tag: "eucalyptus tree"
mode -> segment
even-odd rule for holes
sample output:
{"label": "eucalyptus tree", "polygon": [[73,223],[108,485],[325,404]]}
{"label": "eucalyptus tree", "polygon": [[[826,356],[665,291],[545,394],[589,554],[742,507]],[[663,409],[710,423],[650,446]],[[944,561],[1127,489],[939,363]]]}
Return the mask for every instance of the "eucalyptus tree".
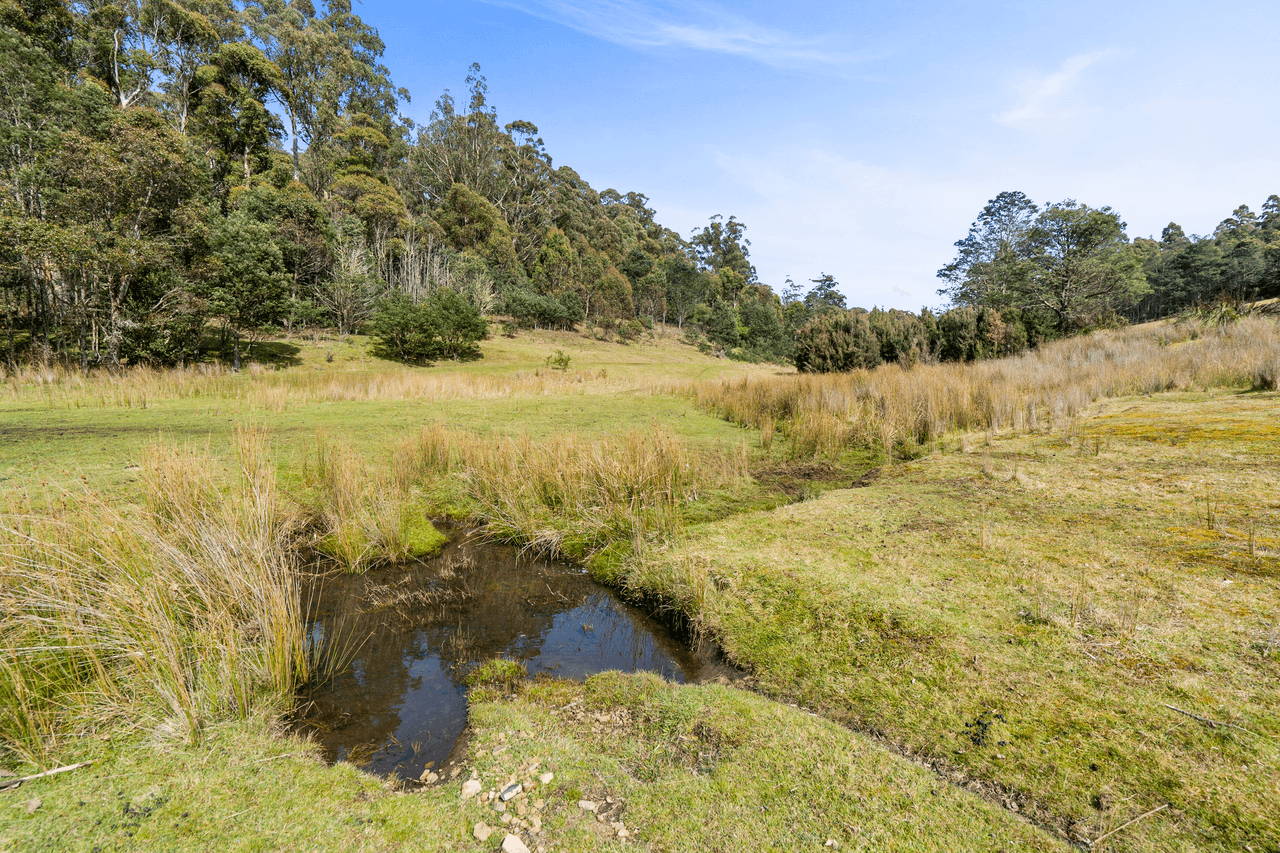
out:
{"label": "eucalyptus tree", "polygon": [[1120,216],[1108,207],[1094,209],[1070,199],[1047,206],[1036,218],[1022,242],[1029,273],[1012,281],[1011,288],[1019,307],[1046,310],[1052,317],[1059,334],[1071,333],[1130,307],[1149,291],[1138,256],[1129,245]]}
{"label": "eucalyptus tree", "polygon": [[236,40],[242,35],[234,8],[224,0],[81,0],[74,8],[81,20],[81,43],[86,71],[108,87],[120,109],[147,104],[160,105],[167,93],[179,128],[185,127],[189,84],[206,57],[217,50],[220,44]]}
{"label": "eucalyptus tree", "polygon": [[304,174],[300,143],[304,144],[314,163],[306,175],[307,182],[318,195],[323,193],[330,178],[327,161],[331,141],[341,129],[343,116],[358,112],[376,116],[385,123],[384,134],[397,125],[398,104],[409,99],[407,91],[395,87],[380,60],[386,47],[375,30],[353,12],[349,0],[334,0],[318,8],[309,0],[246,0],[245,11],[249,28],[265,55],[279,67],[281,74],[279,102],[289,126],[294,180],[303,180]]}
{"label": "eucalyptus tree", "polygon": [[192,87],[193,135],[204,142],[204,149],[219,197],[225,199],[234,183],[242,181],[244,189],[250,188],[253,175],[266,171],[271,166],[270,146],[280,138],[283,126],[266,104],[282,85],[280,69],[254,46],[244,42],[231,42],[222,45],[210,62],[199,69]]}
{"label": "eucalyptus tree", "polygon": [[959,250],[955,259],[937,272],[937,276],[948,284],[937,291],[956,305],[986,305],[996,307],[1007,307],[1015,301],[1015,293],[1024,286],[1031,270],[1023,245],[1039,212],[1038,206],[1020,192],[1002,192],[988,203],[971,226],[967,236],[954,244]]}
{"label": "eucalyptus tree", "polygon": [[711,217],[709,223],[701,229],[693,232],[689,241],[693,255],[702,269],[716,273],[726,269],[734,271],[748,284],[756,282],[756,271],[749,261],[750,240],[745,238],[746,225],[731,215],[727,221],[719,213]]}
{"label": "eucalyptus tree", "polygon": [[455,185],[467,186],[499,211],[510,227],[514,248],[521,263],[531,267],[540,246],[541,239],[554,216],[547,208],[555,206],[551,159],[534,123],[519,120],[500,127],[496,109],[488,103],[487,84],[477,64],[471,65],[467,79],[469,98],[465,112],[460,111],[452,95],[446,90],[437,101],[429,122],[419,130],[417,140],[410,153],[406,180],[415,192],[417,210],[433,214],[445,205]]}

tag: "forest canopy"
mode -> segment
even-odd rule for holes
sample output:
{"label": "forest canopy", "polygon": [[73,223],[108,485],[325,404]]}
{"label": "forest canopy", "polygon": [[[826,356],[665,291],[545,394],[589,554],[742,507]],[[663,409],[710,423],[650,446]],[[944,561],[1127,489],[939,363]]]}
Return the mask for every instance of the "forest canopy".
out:
{"label": "forest canopy", "polygon": [[[0,234],[0,309],[5,363],[58,360],[91,367],[133,364],[179,365],[210,358],[239,361],[265,335],[317,326],[376,335],[381,353],[413,362],[473,356],[490,317],[505,318],[506,328],[579,329],[628,342],[656,324],[671,324],[704,349],[743,359],[795,360],[802,369],[1004,354],[1101,324],[1160,317],[1227,292],[1241,298],[1280,293],[1280,197],[1270,196],[1258,216],[1242,205],[1210,237],[1187,236],[1172,222],[1158,240],[1129,240],[1117,213],[1068,200],[1041,208],[1019,193],[1002,193],[985,208],[942,276],[949,310],[912,312],[849,309],[834,277],[823,273],[803,288],[788,279],[779,292],[757,278],[743,221],[718,215],[685,237],[661,224],[643,192],[595,189],[568,165],[555,165],[534,122],[500,120],[479,66],[470,67],[462,97],[443,91],[426,122],[418,125],[399,112],[411,98],[382,63],[384,43],[345,0],[85,0],[0,0]],[[817,352],[838,342],[857,352]]]}

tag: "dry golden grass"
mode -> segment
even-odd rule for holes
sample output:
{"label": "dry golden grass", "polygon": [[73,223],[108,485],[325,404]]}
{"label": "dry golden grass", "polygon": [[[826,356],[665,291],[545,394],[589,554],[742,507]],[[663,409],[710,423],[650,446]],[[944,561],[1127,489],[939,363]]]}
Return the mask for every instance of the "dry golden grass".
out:
{"label": "dry golden grass", "polygon": [[448,474],[457,475],[480,508],[481,519],[497,536],[545,552],[580,558],[609,543],[674,532],[679,526],[678,510],[685,503],[698,498],[699,490],[732,484],[747,477],[748,457],[744,443],[733,448],[699,452],[668,431],[656,429],[614,437],[590,438],[568,433],[537,442],[528,436],[485,436],[434,425],[402,443],[393,456],[394,480],[403,486]]}
{"label": "dry golden grass", "polygon": [[149,512],[110,507],[91,494],[69,496],[55,508],[10,507],[0,528],[0,619],[0,752],[40,765],[69,739],[105,726],[116,733],[140,730],[155,738],[193,741],[208,723],[247,716],[262,707],[277,708],[314,671],[316,651],[308,646],[293,554],[294,517],[283,511],[261,432],[241,431],[237,451],[242,481],[228,490],[208,479],[213,462],[198,451],[154,448],[144,469]]}
{"label": "dry golden grass", "polygon": [[88,374],[62,366],[24,366],[10,371],[0,365],[0,394],[13,401],[40,401],[52,406],[143,408],[158,400],[216,399],[244,401],[256,410],[285,412],[290,404],[357,401],[454,400],[478,400],[521,396],[560,395],[622,386],[602,369],[560,371],[548,369],[519,370],[506,374],[430,371],[386,364],[364,371],[326,371],[274,370],[254,363],[239,374],[220,364],[203,364],[192,367],[161,369],[138,367],[117,373],[99,371]]}
{"label": "dry golden grass", "polygon": [[959,364],[922,365],[908,370],[894,365],[842,374],[783,376],[676,386],[701,406],[739,424],[761,429],[771,443],[775,427],[786,435],[795,456],[833,456],[850,447],[877,447],[892,461],[894,453],[913,455],[951,431],[1030,432],[1071,428],[1073,418],[1099,398],[1167,391],[1256,384],[1280,359],[1280,327],[1270,318],[1246,318],[1237,324],[1202,335],[1200,327],[1155,324],[1066,339],[1014,358]]}

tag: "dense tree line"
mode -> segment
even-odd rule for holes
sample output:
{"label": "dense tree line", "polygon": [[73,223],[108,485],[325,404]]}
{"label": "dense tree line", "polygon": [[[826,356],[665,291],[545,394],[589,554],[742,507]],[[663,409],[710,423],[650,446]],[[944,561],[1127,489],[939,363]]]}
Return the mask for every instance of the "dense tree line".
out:
{"label": "dense tree line", "polygon": [[[797,367],[807,371],[832,371],[871,367],[888,361],[911,365],[920,360],[969,360],[1015,354],[1049,339],[1121,323],[1159,319],[1211,302],[1242,302],[1280,296],[1280,196],[1270,196],[1257,216],[1243,205],[1219,225],[1211,237],[1187,236],[1175,222],[1165,228],[1160,240],[1126,238],[1124,221],[1110,207],[1093,208],[1070,199],[1041,207],[1019,192],[1004,192],[986,205],[961,241],[955,259],[937,272],[951,307],[940,313],[848,309],[828,282],[820,279],[799,307],[794,356]],[[815,307],[815,295],[828,293]]]}
{"label": "dense tree line", "polygon": [[390,80],[378,34],[353,13],[349,0],[0,0],[0,68],[9,84],[0,93],[0,294],[6,360],[74,359],[84,367],[136,363],[179,364],[215,355],[235,360],[266,332],[321,324],[348,333],[365,328],[376,335],[383,352],[414,361],[474,352],[474,343],[453,339],[481,328],[480,315],[506,315],[513,326],[588,330],[628,338],[653,323],[670,323],[703,336],[706,345],[747,357],[787,357],[781,300],[755,278],[742,223],[717,217],[687,239],[660,225],[640,192],[596,191],[568,166],[554,166],[535,125],[524,120],[500,124],[477,65],[471,68],[464,105],[445,91],[427,123],[417,127],[398,112],[410,96]]}
{"label": "dense tree line", "polygon": [[1011,353],[1051,337],[1110,322],[1161,315],[1221,294],[1272,295],[1280,278],[1280,199],[1272,195],[1258,217],[1243,206],[1210,237],[1187,237],[1173,224],[1159,240],[1128,240],[1117,214],[1068,201],[1040,208],[1018,193],[1004,193],[986,207],[942,275],[952,307],[944,313],[848,310],[832,276],[820,275],[806,291],[788,280],[780,293],[758,280],[743,222],[716,215],[686,238],[659,224],[643,193],[596,190],[568,166],[556,166],[532,122],[500,123],[478,66],[472,66],[462,102],[445,91],[420,127],[399,114],[410,95],[392,83],[378,34],[340,0],[0,0],[0,285],[5,361],[60,359],[82,365],[179,364],[215,356],[236,362],[265,334],[317,325],[373,334],[382,353],[410,361],[473,356],[487,316],[505,316],[507,328],[579,329],[628,341],[656,323],[677,326],[702,348],[738,358],[791,360],[810,370],[894,361],[976,358]]}

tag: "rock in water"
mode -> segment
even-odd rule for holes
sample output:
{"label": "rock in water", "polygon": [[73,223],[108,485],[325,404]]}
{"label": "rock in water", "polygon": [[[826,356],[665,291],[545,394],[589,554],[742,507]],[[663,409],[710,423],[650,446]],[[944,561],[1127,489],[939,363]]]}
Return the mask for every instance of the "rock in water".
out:
{"label": "rock in water", "polygon": [[530,853],[529,849],[517,835],[513,834],[508,834],[504,839],[501,849],[504,853]]}

